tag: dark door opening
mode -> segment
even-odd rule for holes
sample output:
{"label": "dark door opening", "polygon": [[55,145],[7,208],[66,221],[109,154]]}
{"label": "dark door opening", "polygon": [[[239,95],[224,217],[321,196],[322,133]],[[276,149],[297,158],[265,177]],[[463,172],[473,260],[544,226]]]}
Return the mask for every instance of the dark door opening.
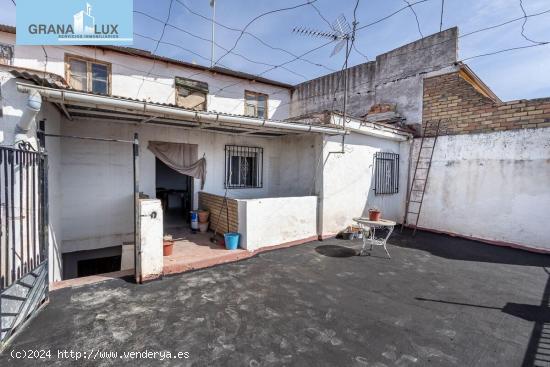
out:
{"label": "dark door opening", "polygon": [[193,195],[193,177],[184,175],[174,170],[165,164],[156,157],[156,197],[161,200],[164,214],[164,227],[178,227],[189,223],[190,217],[189,213],[193,207],[192,199]]}
{"label": "dark door opening", "polygon": [[82,277],[112,272],[120,270],[121,256],[113,256],[109,257],[97,258],[91,259],[81,260],[77,262],[77,277]]}

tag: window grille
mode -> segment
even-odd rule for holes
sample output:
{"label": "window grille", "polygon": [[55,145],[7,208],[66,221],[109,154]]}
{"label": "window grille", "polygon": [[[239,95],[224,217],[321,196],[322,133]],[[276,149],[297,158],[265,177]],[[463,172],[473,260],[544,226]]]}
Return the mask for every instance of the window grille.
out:
{"label": "window grille", "polygon": [[237,188],[263,188],[263,148],[242,146],[226,145],[225,148],[225,187],[234,189]]}
{"label": "window grille", "polygon": [[398,193],[399,189],[399,154],[382,152],[376,152],[374,158],[374,184],[375,195],[390,194]]}

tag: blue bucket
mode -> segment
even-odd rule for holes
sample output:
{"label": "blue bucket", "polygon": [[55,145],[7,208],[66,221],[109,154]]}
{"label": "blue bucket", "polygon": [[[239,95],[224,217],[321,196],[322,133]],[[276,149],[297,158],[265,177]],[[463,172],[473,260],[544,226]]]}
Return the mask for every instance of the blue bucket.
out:
{"label": "blue bucket", "polygon": [[229,232],[224,234],[225,243],[226,249],[231,250],[235,250],[239,247],[240,235],[239,233],[238,233]]}

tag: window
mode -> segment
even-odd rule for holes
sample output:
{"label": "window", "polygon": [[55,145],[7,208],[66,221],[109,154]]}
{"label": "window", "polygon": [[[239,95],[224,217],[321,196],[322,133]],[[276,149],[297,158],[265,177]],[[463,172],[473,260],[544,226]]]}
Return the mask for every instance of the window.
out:
{"label": "window", "polygon": [[259,188],[263,187],[263,148],[240,146],[233,146],[227,145],[225,148],[225,155],[226,159],[225,168],[225,188]]}
{"label": "window", "polygon": [[91,92],[101,94],[110,94],[111,65],[107,63],[98,62],[94,60],[71,56],[66,56],[66,74],[67,80],[70,86],[75,89],[87,92]]}
{"label": "window", "polygon": [[0,43],[0,64],[11,65],[13,64],[14,50],[14,49],[13,45],[4,44]]}
{"label": "window", "polygon": [[175,78],[176,98],[176,105],[183,108],[204,111],[206,111],[207,107],[208,84],[204,82],[183,78],[177,77]]}
{"label": "window", "polygon": [[265,119],[267,118],[268,106],[268,95],[260,93],[248,91],[245,91],[245,115]]}
{"label": "window", "polygon": [[399,155],[394,153],[377,152],[374,157],[374,169],[375,193],[376,195],[387,194],[393,194],[398,193],[399,185]]}

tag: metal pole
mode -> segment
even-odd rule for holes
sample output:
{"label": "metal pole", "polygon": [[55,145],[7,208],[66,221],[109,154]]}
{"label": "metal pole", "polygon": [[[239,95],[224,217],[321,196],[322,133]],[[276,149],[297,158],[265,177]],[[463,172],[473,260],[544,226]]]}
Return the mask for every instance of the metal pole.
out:
{"label": "metal pole", "polygon": [[[347,106],[348,84],[348,67],[349,45],[349,38],[350,37],[346,38],[346,55],[344,67],[344,76],[343,74],[344,81],[344,88],[343,105],[344,103],[343,110],[343,121],[342,125],[345,130],[346,126],[346,118]],[[345,151],[345,134],[343,134],[342,137],[342,153],[346,152]]]}
{"label": "metal pole", "polygon": [[133,172],[134,186],[133,190],[134,194],[134,256],[135,278],[137,283],[141,283],[141,264],[140,262],[141,246],[139,228],[139,208],[138,210],[139,202],[139,142],[138,135],[136,132],[134,135],[133,148]]}
{"label": "metal pole", "polygon": [[215,46],[214,48],[215,42],[215,20],[216,6],[216,2],[215,0],[211,0],[211,5],[213,9],[212,21],[211,28],[212,35],[211,48],[211,68],[215,67],[214,66],[214,60]]}

